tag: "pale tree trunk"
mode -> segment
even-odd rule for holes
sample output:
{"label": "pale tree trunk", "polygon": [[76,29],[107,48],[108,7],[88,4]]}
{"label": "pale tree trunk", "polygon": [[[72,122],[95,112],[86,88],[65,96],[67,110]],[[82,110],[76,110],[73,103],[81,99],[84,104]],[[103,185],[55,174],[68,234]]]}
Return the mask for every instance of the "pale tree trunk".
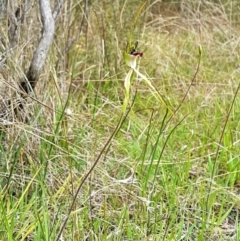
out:
{"label": "pale tree trunk", "polygon": [[55,24],[51,9],[50,4],[48,0],[39,0],[40,10],[43,27],[42,36],[34,54],[31,63],[30,67],[26,75],[26,77],[20,84],[22,89],[27,93],[34,89],[39,78],[40,73],[43,67],[48,52],[51,45],[52,45],[54,34],[55,28]]}
{"label": "pale tree trunk", "polygon": [[[52,14],[49,0],[39,0],[39,10],[41,19],[42,29],[38,29],[41,35],[32,58],[30,62],[30,66],[22,78],[18,82],[15,78],[11,78],[9,71],[6,70],[7,55],[10,55],[18,46],[20,34],[19,33],[21,24],[24,24],[25,13],[31,6],[29,0],[15,1],[0,0],[0,21],[5,19],[5,24],[8,28],[6,32],[8,37],[4,39],[4,34],[1,34],[0,43],[0,74],[1,72],[0,81],[0,123],[6,124],[16,119],[16,115],[20,115],[24,113],[24,101],[34,89],[38,81],[46,59],[49,50],[53,42],[55,29],[55,22],[57,18],[64,1],[60,0],[55,0],[55,7]],[[37,18],[33,20],[37,22]]]}
{"label": "pale tree trunk", "polygon": [[[68,8],[69,3],[73,4],[73,1],[57,0],[18,0],[12,1],[4,0],[0,0],[0,125],[15,121],[27,121],[22,115],[29,113],[26,110],[26,102],[33,97],[33,93],[43,71],[43,67],[46,62],[48,54],[54,40],[54,36],[56,27],[56,22],[64,24],[64,19],[66,15],[61,15],[62,10],[67,11],[67,16],[71,19],[72,8]],[[65,64],[65,58],[72,47],[83,33],[83,30],[87,23],[89,4],[89,0],[84,0],[76,4],[82,8],[81,19],[73,27],[74,31],[67,38],[65,44],[57,47],[57,51],[53,49],[54,53],[59,53],[59,56],[54,55],[53,57],[56,62]],[[68,27],[71,28],[69,20],[69,26],[65,26],[65,29],[59,28],[59,32],[65,30],[68,34]],[[52,68],[45,68],[50,70]]]}

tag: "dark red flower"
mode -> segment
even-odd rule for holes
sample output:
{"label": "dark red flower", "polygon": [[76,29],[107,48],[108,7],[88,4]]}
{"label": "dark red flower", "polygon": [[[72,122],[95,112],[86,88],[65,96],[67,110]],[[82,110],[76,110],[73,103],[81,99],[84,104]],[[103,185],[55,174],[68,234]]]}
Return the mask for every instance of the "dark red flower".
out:
{"label": "dark red flower", "polygon": [[142,52],[138,52],[134,50],[133,52],[132,50],[130,54],[135,56],[139,56],[142,57],[143,55],[143,53]]}

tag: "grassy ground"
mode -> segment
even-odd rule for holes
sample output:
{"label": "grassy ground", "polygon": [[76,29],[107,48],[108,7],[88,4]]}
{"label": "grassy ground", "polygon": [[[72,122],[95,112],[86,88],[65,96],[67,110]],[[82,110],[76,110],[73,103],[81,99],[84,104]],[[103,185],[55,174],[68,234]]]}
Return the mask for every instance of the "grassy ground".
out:
{"label": "grassy ground", "polygon": [[[130,102],[123,119],[121,119],[123,99],[125,94],[124,79],[129,69],[122,62],[122,51],[129,33],[120,26],[114,25],[114,16],[110,15],[111,11],[92,13],[90,17],[87,38],[81,38],[66,58],[64,64],[60,61],[56,63],[57,47],[61,45],[66,33],[57,30],[59,35],[49,57],[42,79],[37,86],[34,111],[28,124],[15,123],[2,134],[1,159],[2,165],[0,175],[2,186],[0,194],[0,240],[57,240],[107,240],[239,240],[239,210],[240,159],[239,155],[240,139],[240,103],[238,91],[240,73],[239,62],[239,30],[224,10],[225,6],[212,4],[209,12],[203,11],[191,16],[177,13],[153,14],[149,12],[135,32],[139,40],[139,49],[145,53],[139,64],[139,71],[149,77],[168,104],[171,110],[176,111],[173,116],[155,96],[147,84],[137,76],[132,83]],[[117,19],[124,20],[120,13],[127,14],[130,10],[120,5]],[[97,160],[98,162],[84,183],[84,178]],[[67,216],[67,223],[59,237],[59,230]],[[80,185],[82,185],[74,203],[75,195]],[[106,22],[104,18],[111,17],[113,21]],[[130,24],[123,20],[124,27]],[[120,119],[121,125],[115,134]],[[199,45],[203,54],[199,56]],[[201,66],[197,72],[199,58]]]}

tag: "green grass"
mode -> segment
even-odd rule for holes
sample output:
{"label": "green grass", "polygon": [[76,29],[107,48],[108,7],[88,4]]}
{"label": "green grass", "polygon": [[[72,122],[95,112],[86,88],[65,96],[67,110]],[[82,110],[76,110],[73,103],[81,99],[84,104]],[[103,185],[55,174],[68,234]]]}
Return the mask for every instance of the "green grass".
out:
{"label": "green grass", "polygon": [[[105,5],[101,6],[108,12],[91,14],[88,36],[88,47],[84,46],[84,37],[80,39],[65,59],[66,63],[59,63],[53,66],[59,54],[53,46],[42,80],[37,87],[33,112],[28,123],[15,123],[2,134],[0,152],[1,162],[0,181],[2,187],[0,193],[0,240],[56,240],[65,219],[68,218],[60,240],[189,240],[239,240],[239,209],[240,157],[239,153],[240,141],[240,107],[239,94],[234,98],[239,82],[239,29],[224,18],[213,24],[210,13],[202,13],[201,33],[194,22],[175,13],[177,18],[153,16],[155,20],[165,20],[160,26],[141,21],[142,31],[139,37],[139,48],[144,49],[144,55],[140,62],[139,70],[151,80],[174,112],[180,104],[180,107],[173,117],[160,101],[154,97],[148,85],[137,77],[133,80],[129,105],[123,119],[121,119],[123,101],[125,96],[124,79],[128,71],[122,60],[122,51],[129,32],[124,28],[100,21],[101,17],[107,18],[112,10]],[[199,44],[202,48],[200,67],[195,80],[184,100],[185,95],[196,71],[199,57]],[[125,10],[121,4],[116,15],[111,15],[111,21],[119,20],[121,11],[129,17],[130,6]],[[59,36],[55,44],[60,48],[68,35],[59,30]],[[102,55],[102,46],[98,36],[103,36],[107,52],[104,59]],[[97,164],[82,186],[83,179],[97,160]],[[113,136],[120,119],[121,126]],[[219,7],[219,14],[225,15]],[[77,18],[72,22],[77,26]],[[109,27],[103,29],[102,23]],[[131,24],[124,22],[124,27]],[[82,185],[77,195],[77,189]],[[64,23],[61,18],[59,24]]]}

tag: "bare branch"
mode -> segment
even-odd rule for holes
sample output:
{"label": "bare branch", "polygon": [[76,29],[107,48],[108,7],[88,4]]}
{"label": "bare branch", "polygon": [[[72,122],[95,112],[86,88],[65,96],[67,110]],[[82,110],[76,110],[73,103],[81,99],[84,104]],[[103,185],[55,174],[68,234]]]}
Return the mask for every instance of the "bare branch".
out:
{"label": "bare branch", "polygon": [[9,1],[6,0],[0,0],[0,18],[1,20],[4,16],[6,11],[7,6],[7,2]]}
{"label": "bare branch", "polygon": [[64,0],[56,0],[55,7],[54,6],[53,16],[54,20],[56,20],[59,14],[61,9],[64,2]]}
{"label": "bare branch", "polygon": [[23,80],[20,84],[23,90],[27,93],[31,92],[34,88],[37,82],[44,63],[46,59],[47,54],[53,41],[54,34],[55,28],[55,24],[52,13],[49,1],[47,0],[39,0],[40,11],[41,15],[41,19],[43,26],[43,32],[38,46],[33,56],[33,58],[29,69],[27,73],[26,78],[28,80]]}
{"label": "bare branch", "polygon": [[10,9],[8,9],[8,21],[9,27],[8,34],[10,45],[11,47],[15,47],[17,45],[18,41],[18,36],[19,26],[23,21],[24,16],[23,7],[21,4],[16,10],[15,13]]}

